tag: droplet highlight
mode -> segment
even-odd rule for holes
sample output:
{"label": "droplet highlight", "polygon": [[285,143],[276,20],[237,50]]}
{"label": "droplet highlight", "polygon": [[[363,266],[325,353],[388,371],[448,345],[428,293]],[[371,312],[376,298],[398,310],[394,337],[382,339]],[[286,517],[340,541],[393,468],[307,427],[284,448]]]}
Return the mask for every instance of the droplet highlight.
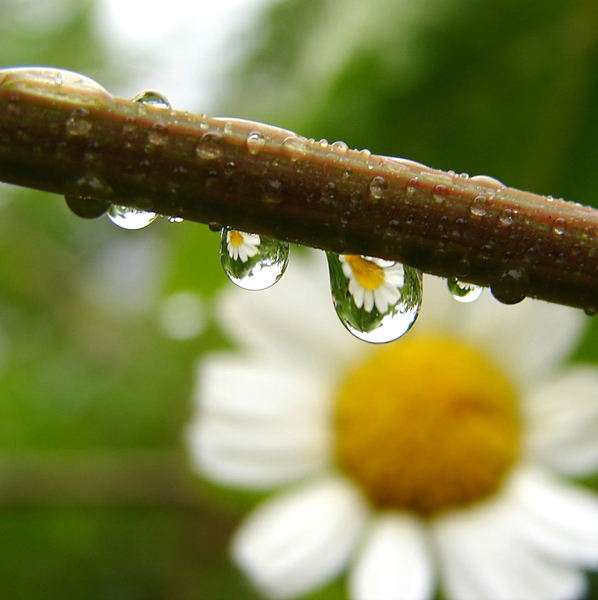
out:
{"label": "droplet highlight", "polygon": [[230,280],[243,289],[256,291],[267,289],[276,283],[283,275],[287,267],[289,255],[289,242],[284,242],[256,234],[248,233],[224,227],[221,231],[220,242],[220,256],[222,265]]}
{"label": "droplet highlight", "polygon": [[108,209],[107,214],[108,218],[114,223],[123,229],[134,230],[140,229],[145,227],[155,220],[157,217],[156,213],[144,211],[128,207],[116,205],[113,205]]}
{"label": "droplet highlight", "polygon": [[449,278],[447,281],[447,286],[454,299],[462,303],[469,303],[478,299],[483,291],[483,287],[473,284],[464,282],[456,278]]}
{"label": "droplet highlight", "polygon": [[251,154],[258,154],[262,150],[265,145],[265,140],[262,134],[258,131],[254,131],[249,133],[246,140],[247,148]]}
{"label": "droplet highlight", "polygon": [[423,281],[421,271],[392,261],[357,255],[340,255],[331,252],[327,252],[332,294],[336,312],[344,326],[354,335],[360,339],[372,343],[386,343],[399,338],[409,330],[417,318],[421,304],[423,292]]}

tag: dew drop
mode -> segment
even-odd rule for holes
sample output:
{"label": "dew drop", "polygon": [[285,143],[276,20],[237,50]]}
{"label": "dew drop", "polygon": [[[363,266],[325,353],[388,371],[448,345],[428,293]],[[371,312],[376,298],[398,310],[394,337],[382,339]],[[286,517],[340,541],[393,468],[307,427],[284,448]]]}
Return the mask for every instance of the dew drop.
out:
{"label": "dew drop", "polygon": [[130,230],[134,230],[144,228],[157,218],[156,213],[143,211],[138,209],[117,205],[113,205],[107,210],[107,215],[110,220],[117,225],[122,228]]}
{"label": "dew drop", "polygon": [[208,131],[201,136],[200,140],[196,143],[195,152],[197,157],[202,160],[213,160],[223,155],[224,151],[220,144],[222,136],[219,132],[212,132]]}
{"label": "dew drop", "polygon": [[423,294],[423,282],[421,272],[416,269],[391,261],[355,255],[340,255],[331,252],[327,253],[333,302],[338,316],[345,327],[354,335],[362,340],[373,343],[386,343],[399,338],[409,330],[418,316]]}
{"label": "dew drop", "polygon": [[558,235],[560,235],[564,234],[566,227],[566,220],[563,218],[557,218],[554,223],[553,228],[553,232]]}
{"label": "dew drop", "polygon": [[289,157],[291,161],[295,161],[305,156],[309,150],[306,139],[302,137],[293,135],[288,137],[284,139],[281,145],[289,152]]}
{"label": "dew drop", "polygon": [[387,187],[387,183],[383,176],[377,176],[372,179],[370,186],[370,191],[372,196],[376,199],[381,199]]}
{"label": "dew drop", "polygon": [[265,144],[265,140],[263,136],[259,131],[253,131],[248,134],[246,141],[249,152],[254,155],[259,153],[263,148]]}
{"label": "dew drop", "polygon": [[436,201],[441,203],[445,201],[449,191],[447,186],[443,184],[439,184],[435,186],[433,197]]}
{"label": "dew drop", "polygon": [[474,215],[480,217],[486,216],[488,214],[489,206],[489,202],[487,196],[483,195],[478,195],[472,202],[470,206],[470,212]]}
{"label": "dew drop", "polygon": [[157,92],[150,90],[145,91],[141,92],[134,97],[132,101],[147,105],[165,109],[170,109],[171,107],[170,103],[164,96]]}
{"label": "dew drop", "polygon": [[527,272],[521,268],[512,268],[505,271],[501,274],[497,283],[491,286],[491,292],[495,299],[504,304],[516,304],[524,300],[526,296],[525,291],[529,282],[529,278]]}
{"label": "dew drop", "polygon": [[514,221],[513,210],[508,208],[507,208],[500,212],[499,219],[500,223],[505,226],[512,225]]}
{"label": "dew drop", "polygon": [[72,136],[86,136],[91,131],[92,125],[91,121],[89,119],[89,112],[87,109],[79,107],[74,109],[70,114],[65,123],[67,133]]}
{"label": "dew drop", "polygon": [[454,299],[463,303],[469,303],[474,301],[479,298],[483,290],[481,286],[463,282],[456,278],[450,278],[446,280],[448,288]]}
{"label": "dew drop", "polygon": [[230,280],[241,288],[248,290],[263,290],[272,286],[280,279],[286,270],[289,254],[289,242],[284,242],[255,234],[247,233],[225,227],[221,230],[220,243],[220,256],[222,265]]}
{"label": "dew drop", "polygon": [[332,148],[344,153],[348,151],[348,146],[345,142],[341,141],[337,141],[331,144]]}
{"label": "dew drop", "polygon": [[168,139],[168,131],[165,125],[158,123],[154,123],[150,128],[148,135],[148,141],[151,145],[156,146],[162,145],[167,143]]}
{"label": "dew drop", "polygon": [[89,219],[94,219],[99,217],[106,213],[111,206],[111,202],[83,196],[66,194],[65,196],[65,200],[68,207],[74,214],[82,218]]}

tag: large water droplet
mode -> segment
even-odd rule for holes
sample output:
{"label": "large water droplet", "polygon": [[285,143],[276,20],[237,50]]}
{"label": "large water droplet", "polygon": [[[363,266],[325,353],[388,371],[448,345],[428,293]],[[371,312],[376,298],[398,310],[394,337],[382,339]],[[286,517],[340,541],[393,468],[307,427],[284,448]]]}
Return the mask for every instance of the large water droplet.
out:
{"label": "large water droplet", "polygon": [[421,272],[416,269],[391,261],[355,255],[340,255],[327,251],[332,293],[336,312],[344,326],[358,338],[371,343],[384,343],[392,341],[404,335],[414,323],[418,315],[422,300],[423,284]]}
{"label": "large water droplet", "polygon": [[115,205],[112,205],[108,210],[107,215],[112,222],[124,229],[133,230],[144,228],[157,218],[156,213],[143,211],[133,208]]}
{"label": "large water droplet", "polygon": [[65,194],[66,203],[69,209],[76,215],[82,218],[89,219],[98,218],[107,212],[111,205],[111,202],[83,196]]}
{"label": "large water droplet", "polygon": [[251,290],[263,290],[273,285],[282,277],[287,266],[289,254],[289,243],[258,235],[227,228],[223,228],[221,232],[220,245],[220,255],[223,268],[232,282],[244,289]]}
{"label": "large water droplet", "polygon": [[529,277],[526,271],[521,268],[512,268],[505,271],[501,274],[497,283],[491,286],[491,294],[500,302],[506,304],[516,304],[525,299],[526,295],[525,291],[529,283]]}
{"label": "large water droplet", "polygon": [[463,282],[456,278],[450,278],[446,280],[448,288],[455,300],[464,303],[472,302],[479,298],[483,290],[481,286]]}
{"label": "large water droplet", "polygon": [[134,97],[132,101],[160,108],[168,109],[172,108],[169,102],[164,96],[157,92],[150,90],[145,91],[141,92]]}

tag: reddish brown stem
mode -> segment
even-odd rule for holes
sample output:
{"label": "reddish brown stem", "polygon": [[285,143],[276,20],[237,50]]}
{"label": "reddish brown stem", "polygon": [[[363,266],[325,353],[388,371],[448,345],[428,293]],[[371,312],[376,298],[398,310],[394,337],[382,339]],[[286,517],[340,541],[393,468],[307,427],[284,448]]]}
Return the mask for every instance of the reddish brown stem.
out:
{"label": "reddish brown stem", "polygon": [[598,210],[517,190],[487,177],[463,177],[404,160],[378,156],[346,148],[344,144],[311,141],[286,130],[239,119],[209,118],[112,97],[96,83],[77,75],[52,70],[26,69],[0,72],[0,180],[52,192],[98,199],[208,224],[214,229],[226,226],[339,253],[363,254],[403,262],[426,272],[491,287],[496,297],[509,304],[527,296],[585,309],[590,314],[598,308]]}

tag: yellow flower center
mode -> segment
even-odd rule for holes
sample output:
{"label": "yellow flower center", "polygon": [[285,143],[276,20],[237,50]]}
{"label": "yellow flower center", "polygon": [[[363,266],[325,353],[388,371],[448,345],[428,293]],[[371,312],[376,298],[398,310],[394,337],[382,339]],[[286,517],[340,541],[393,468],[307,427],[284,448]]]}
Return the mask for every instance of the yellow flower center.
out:
{"label": "yellow flower center", "polygon": [[231,230],[229,240],[230,238],[230,242],[234,247],[238,247],[243,243],[244,239],[243,236],[239,231],[235,230]]}
{"label": "yellow flower center", "polygon": [[377,507],[412,510],[425,516],[472,503],[493,493],[515,460],[519,449],[519,418],[514,390],[504,374],[477,350],[461,342],[445,338],[416,338],[402,341],[380,349],[348,375],[340,389],[335,406],[336,452],[340,468],[357,482]]}
{"label": "yellow flower center", "polygon": [[373,262],[363,258],[358,255],[346,255],[345,258],[351,268],[356,279],[361,286],[367,290],[376,290],[384,281],[384,273],[383,268]]}

